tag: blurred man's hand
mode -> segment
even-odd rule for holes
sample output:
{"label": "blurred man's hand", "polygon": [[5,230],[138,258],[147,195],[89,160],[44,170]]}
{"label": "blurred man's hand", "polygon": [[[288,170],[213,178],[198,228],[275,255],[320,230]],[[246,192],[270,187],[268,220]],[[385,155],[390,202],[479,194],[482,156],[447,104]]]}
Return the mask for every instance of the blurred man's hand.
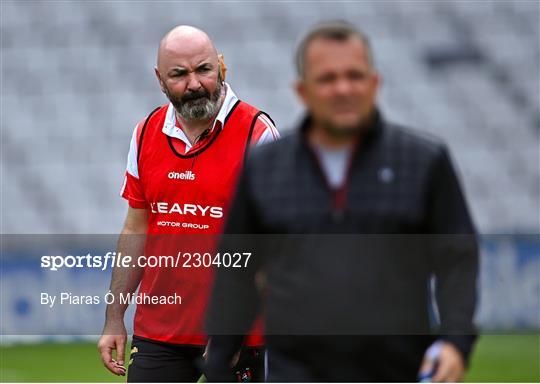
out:
{"label": "blurred man's hand", "polygon": [[433,382],[459,382],[463,379],[465,371],[465,366],[463,358],[458,349],[451,343],[441,341],[429,348],[425,356],[420,369],[420,376],[424,376],[432,371],[431,380]]}

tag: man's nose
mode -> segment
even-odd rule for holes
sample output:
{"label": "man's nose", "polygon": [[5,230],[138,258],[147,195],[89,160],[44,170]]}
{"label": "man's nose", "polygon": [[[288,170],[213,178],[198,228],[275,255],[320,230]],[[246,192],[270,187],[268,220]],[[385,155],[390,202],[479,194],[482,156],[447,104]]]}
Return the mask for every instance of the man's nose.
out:
{"label": "man's nose", "polygon": [[188,78],[188,83],[187,87],[189,91],[196,91],[200,90],[201,86],[201,84],[198,78],[197,74],[193,73],[189,73]]}
{"label": "man's nose", "polygon": [[336,94],[341,95],[341,96],[345,95],[345,96],[349,94],[351,90],[351,86],[350,82],[346,79],[338,79],[335,84],[334,90]]}

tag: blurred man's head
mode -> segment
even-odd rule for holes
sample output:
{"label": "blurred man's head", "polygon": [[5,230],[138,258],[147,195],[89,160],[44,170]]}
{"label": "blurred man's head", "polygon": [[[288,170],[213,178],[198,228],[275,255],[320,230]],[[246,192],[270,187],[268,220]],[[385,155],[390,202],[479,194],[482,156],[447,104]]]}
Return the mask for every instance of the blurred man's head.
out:
{"label": "blurred man's head", "polygon": [[167,33],[160,42],[155,72],[162,90],[173,105],[180,117],[185,121],[209,119],[215,115],[219,109],[223,81],[220,71],[217,51],[207,34],[196,28],[188,26],[178,26]]}
{"label": "blurred man's head", "polygon": [[369,122],[374,112],[376,97],[380,80],[374,66],[372,54],[369,43],[365,35],[353,26],[344,22],[332,22],[317,26],[308,33],[299,45],[296,58],[298,77],[296,88],[298,94],[304,103],[313,119],[314,125],[323,128],[330,136],[341,137],[354,136]]}

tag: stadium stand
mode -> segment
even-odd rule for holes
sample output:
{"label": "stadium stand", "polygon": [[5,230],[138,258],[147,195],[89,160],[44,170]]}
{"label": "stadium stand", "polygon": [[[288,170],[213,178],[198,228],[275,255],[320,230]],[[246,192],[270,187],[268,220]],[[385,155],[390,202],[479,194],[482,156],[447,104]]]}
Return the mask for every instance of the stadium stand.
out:
{"label": "stadium stand", "polygon": [[295,75],[291,57],[301,33],[318,21],[338,18],[354,22],[371,36],[377,63],[384,79],[380,104],[388,117],[444,138],[448,142],[462,175],[475,221],[482,233],[538,233],[540,229],[540,206],[539,137],[540,133],[539,58],[539,3],[535,1],[479,1],[444,2],[372,1],[331,3],[281,2],[254,3],[148,2],[92,2],[2,1],[2,83],[1,87],[2,145],[2,233],[114,233],[120,230],[127,204],[117,195],[121,186],[131,131],[136,122],[164,100],[153,74],[157,43],[163,34],[176,24],[192,24],[209,32],[224,55],[229,68],[228,79],[238,95],[270,113],[283,132],[300,116],[301,108],[290,87]]}

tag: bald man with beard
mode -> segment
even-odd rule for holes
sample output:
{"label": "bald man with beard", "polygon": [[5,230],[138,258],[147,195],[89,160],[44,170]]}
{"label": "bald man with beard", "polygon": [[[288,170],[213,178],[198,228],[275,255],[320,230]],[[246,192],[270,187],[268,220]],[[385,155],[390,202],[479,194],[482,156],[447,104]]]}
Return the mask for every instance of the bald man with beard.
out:
{"label": "bald man with beard", "polygon": [[[160,298],[182,296],[183,300],[164,304],[137,303],[131,353],[128,365],[128,382],[195,382],[201,375],[201,362],[207,341],[203,327],[206,304],[212,282],[212,270],[198,265],[196,259],[180,261],[182,268],[151,268],[141,264],[138,255],[177,255],[179,251],[213,252],[212,239],[221,233],[238,175],[251,147],[275,140],[279,136],[270,117],[258,109],[240,100],[225,81],[226,68],[223,59],[206,33],[192,26],[178,26],[167,33],[160,42],[155,73],[161,89],[170,102],[157,108],[137,124],[132,135],[124,183],[121,194],[128,202],[128,213],[117,245],[117,255],[132,255],[137,266],[114,268],[110,288],[115,300],[107,306],[105,326],[98,345],[103,363],[108,370],[117,375],[126,375],[125,352],[127,334],[124,322],[124,314],[128,306],[121,298],[134,294]],[[244,381],[260,379],[262,373],[261,338],[247,339],[238,362],[231,373]]]}

